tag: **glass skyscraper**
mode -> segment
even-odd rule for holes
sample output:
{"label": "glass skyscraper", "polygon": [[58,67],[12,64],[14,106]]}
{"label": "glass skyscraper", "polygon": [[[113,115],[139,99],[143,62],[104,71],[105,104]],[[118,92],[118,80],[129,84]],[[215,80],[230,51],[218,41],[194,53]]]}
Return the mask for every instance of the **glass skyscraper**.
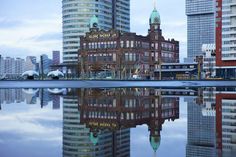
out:
{"label": "glass skyscraper", "polygon": [[63,12],[62,10],[63,18],[63,63],[76,63],[77,65],[78,59],[78,50],[80,47],[80,39],[79,37],[89,31],[89,24],[90,18],[94,15],[98,16],[100,30],[101,29],[107,30],[111,28],[127,32],[131,31],[130,30],[130,0],[62,0],[62,4]]}
{"label": "glass skyscraper", "polygon": [[202,54],[201,48],[203,43],[204,44],[211,44],[215,42],[215,0],[186,0],[186,5],[187,25],[187,56],[189,61],[191,61],[197,56]]}

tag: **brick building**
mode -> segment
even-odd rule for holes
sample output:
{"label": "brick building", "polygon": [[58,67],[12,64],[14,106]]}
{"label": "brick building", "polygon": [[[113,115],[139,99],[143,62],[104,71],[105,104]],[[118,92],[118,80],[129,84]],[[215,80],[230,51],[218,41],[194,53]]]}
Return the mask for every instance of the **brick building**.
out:
{"label": "brick building", "polygon": [[173,39],[166,40],[163,36],[160,26],[161,23],[160,16],[158,12],[155,7],[149,19],[150,27],[147,36],[142,36],[135,33],[121,32],[117,30],[112,29],[108,31],[99,30],[98,25],[98,19],[94,15],[90,22],[90,32],[87,32],[85,36],[80,36],[80,43],[81,47],[78,53],[81,59],[79,62],[79,72],[81,73],[81,77],[92,78],[104,78],[127,79],[134,78],[134,76],[144,79],[156,79],[154,76],[154,70],[158,68],[162,63],[179,63],[179,42]]}

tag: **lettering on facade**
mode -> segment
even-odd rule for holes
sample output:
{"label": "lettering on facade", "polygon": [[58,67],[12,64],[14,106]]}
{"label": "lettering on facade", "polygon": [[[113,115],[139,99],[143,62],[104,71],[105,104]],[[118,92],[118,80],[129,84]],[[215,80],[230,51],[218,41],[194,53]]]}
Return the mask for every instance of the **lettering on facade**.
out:
{"label": "lettering on facade", "polygon": [[105,38],[111,38],[109,37],[116,38],[117,36],[117,34],[115,33],[102,33],[100,34],[94,34],[87,36],[90,38],[88,39],[92,39]]}

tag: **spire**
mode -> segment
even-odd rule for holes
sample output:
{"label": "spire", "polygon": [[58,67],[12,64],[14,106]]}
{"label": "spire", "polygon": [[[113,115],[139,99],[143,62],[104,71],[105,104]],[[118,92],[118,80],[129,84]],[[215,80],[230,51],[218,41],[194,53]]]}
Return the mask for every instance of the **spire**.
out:
{"label": "spire", "polygon": [[152,156],[157,157],[157,155],[156,151],[154,151],[154,155]]}
{"label": "spire", "polygon": [[154,9],[156,9],[156,0],[153,0]]}

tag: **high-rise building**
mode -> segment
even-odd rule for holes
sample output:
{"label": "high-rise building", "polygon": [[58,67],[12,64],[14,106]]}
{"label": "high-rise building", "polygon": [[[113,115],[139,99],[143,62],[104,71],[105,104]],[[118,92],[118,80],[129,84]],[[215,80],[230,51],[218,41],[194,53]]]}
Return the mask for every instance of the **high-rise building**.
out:
{"label": "high-rise building", "polygon": [[40,63],[40,67],[44,74],[48,74],[50,71],[50,67],[52,64],[52,60],[48,58],[48,55],[44,54],[40,56],[40,61],[41,59]]}
{"label": "high-rise building", "polygon": [[104,0],[100,1],[96,0],[62,0],[63,16],[63,63],[67,64],[71,63],[77,64],[79,56],[78,55],[78,50],[80,47],[80,36],[86,34],[84,33],[89,31],[89,22],[92,16],[96,15],[99,21],[99,25],[100,29],[108,30],[112,28],[126,32],[130,32],[130,0]]}
{"label": "high-rise building", "polygon": [[16,58],[15,61],[15,73],[16,75],[20,75],[24,72],[25,60],[20,58]]}
{"label": "high-rise building", "polygon": [[60,51],[53,51],[52,54],[52,64],[55,65],[59,65],[60,63]]}
{"label": "high-rise building", "polygon": [[10,57],[6,57],[4,61],[4,73],[8,75],[14,74],[15,72],[15,59]]}
{"label": "high-rise building", "polygon": [[37,66],[36,57],[34,56],[27,56],[26,59],[25,67],[24,71],[33,70],[37,70]]}
{"label": "high-rise building", "polygon": [[188,57],[186,61],[193,61],[197,55],[198,56],[202,54],[201,47],[202,49],[202,44],[209,44],[214,43],[215,39],[215,0],[186,0],[186,5],[187,25],[187,57]]}
{"label": "high-rise building", "polygon": [[216,0],[216,11],[217,9],[216,18],[216,65],[220,68],[217,70],[217,74],[219,77],[228,78],[235,78],[236,76],[236,41],[235,43],[236,29],[235,25],[236,23],[235,17],[236,9],[236,0],[229,0],[231,1],[223,0]]}

